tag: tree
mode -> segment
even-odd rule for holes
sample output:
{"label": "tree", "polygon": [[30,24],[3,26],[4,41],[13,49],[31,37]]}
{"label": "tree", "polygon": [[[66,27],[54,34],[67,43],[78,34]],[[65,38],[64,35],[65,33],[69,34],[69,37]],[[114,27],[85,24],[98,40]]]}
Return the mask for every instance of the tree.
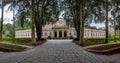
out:
{"label": "tree", "polygon": [[[114,20],[111,22],[114,23],[114,32],[115,36],[114,37],[116,38],[117,33],[116,33],[118,30],[119,34],[118,34],[120,37],[120,24],[119,17],[120,19],[119,15],[120,16],[119,12],[120,10],[119,5],[120,7],[120,1],[118,0],[111,0],[112,7],[111,14],[112,15]],[[116,39],[115,40],[116,42]]]}
{"label": "tree", "polygon": [[[57,8],[56,4],[57,6],[57,0],[51,0],[53,1],[49,0],[33,0],[35,1],[31,0],[27,1],[29,0],[19,0],[16,2],[19,9],[18,8],[19,13],[18,11],[18,17],[20,20],[20,22],[21,20],[23,24],[24,22],[25,21],[29,19],[30,19],[35,22],[32,22],[32,25],[34,25],[36,29],[36,32],[38,41],[41,40],[42,36],[42,25],[43,25],[49,21],[53,20],[56,16],[57,17],[58,12],[56,8]],[[32,13],[31,15],[30,17],[30,13]],[[34,31],[32,34],[35,33]],[[32,27],[33,29],[33,26]]]}
{"label": "tree", "polygon": [[[91,1],[83,0],[85,1],[81,0],[73,0],[75,1],[71,0],[72,1],[67,0],[66,1],[68,4],[70,11],[71,9],[71,14],[72,14],[75,27],[77,33],[77,37],[80,43],[78,44],[83,45],[84,39],[84,25],[88,20],[89,19],[94,16],[91,15],[93,15],[91,9],[91,4],[92,6]],[[78,23],[79,23],[79,24],[78,25]]]}
{"label": "tree", "polygon": [[108,19],[108,0],[104,1],[106,2],[106,20],[105,24],[106,30],[105,43],[108,43],[108,32],[109,34],[108,27],[108,22],[109,24]]}
{"label": "tree", "polygon": [[3,20],[4,16],[3,18],[4,14],[4,7],[8,4],[12,2],[12,0],[1,0],[0,8],[2,9],[1,18],[0,26],[1,24],[0,29],[0,41],[2,41],[3,28]]}
{"label": "tree", "polygon": [[[103,20],[104,21],[105,20],[105,27],[106,29],[105,30],[106,30],[106,35],[105,35],[105,43],[108,43],[108,33],[110,32],[108,31],[108,24],[109,24],[109,21],[108,21],[108,13],[110,11],[110,7],[112,7],[110,6],[110,1],[107,0],[100,0],[100,1],[96,1],[94,0],[94,2],[96,6],[94,8],[95,8],[95,10],[97,10],[98,12],[93,14],[95,14],[95,19],[100,20],[100,21],[97,21],[97,22],[101,22]],[[98,8],[96,9],[96,8]],[[106,11],[104,12],[104,11]],[[96,16],[98,16],[96,17]],[[96,12],[96,11],[95,12]],[[105,16],[104,15],[105,15]],[[105,17],[105,18],[104,18]],[[101,19],[102,18],[102,19]]]}

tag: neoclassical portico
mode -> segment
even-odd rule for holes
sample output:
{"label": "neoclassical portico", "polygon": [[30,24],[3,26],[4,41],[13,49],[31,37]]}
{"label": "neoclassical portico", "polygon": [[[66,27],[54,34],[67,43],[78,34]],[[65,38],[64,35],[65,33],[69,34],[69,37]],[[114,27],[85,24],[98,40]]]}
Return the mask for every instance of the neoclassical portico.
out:
{"label": "neoclassical portico", "polygon": [[53,36],[53,38],[68,38],[68,33],[67,33],[69,28],[67,27],[66,22],[65,20],[61,19],[59,19],[59,22],[58,20],[52,28]]}
{"label": "neoclassical portico", "polygon": [[68,38],[68,33],[66,32],[68,32],[67,28],[60,28],[62,29],[57,28],[53,28],[53,38]]}

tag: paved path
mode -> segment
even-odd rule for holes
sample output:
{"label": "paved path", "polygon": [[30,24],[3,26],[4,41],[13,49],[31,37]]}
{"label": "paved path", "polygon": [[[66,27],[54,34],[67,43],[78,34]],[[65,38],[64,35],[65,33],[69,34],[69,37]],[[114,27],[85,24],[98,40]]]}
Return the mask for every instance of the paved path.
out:
{"label": "paved path", "polygon": [[21,52],[10,53],[6,53],[0,52],[0,63],[120,63],[120,54],[109,56],[103,55],[99,55],[91,53],[88,52],[83,49],[83,48],[76,45],[69,40],[52,40],[48,41],[48,42],[33,49],[27,51]]}

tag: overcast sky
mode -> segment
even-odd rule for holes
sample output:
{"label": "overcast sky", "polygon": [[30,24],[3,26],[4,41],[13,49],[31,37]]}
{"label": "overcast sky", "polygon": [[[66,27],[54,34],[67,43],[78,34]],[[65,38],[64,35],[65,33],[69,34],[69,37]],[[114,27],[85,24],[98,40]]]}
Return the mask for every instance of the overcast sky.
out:
{"label": "overcast sky", "polygon": [[[8,10],[9,5],[7,5],[6,7],[5,5],[4,12],[4,23],[12,23],[13,15],[12,11]],[[97,28],[101,27],[105,27],[105,24],[104,26],[105,23],[102,23],[98,24],[92,23],[91,26],[96,26]],[[1,8],[0,10],[0,18],[1,16]],[[109,17],[111,17],[110,13],[109,12]]]}
{"label": "overcast sky", "polygon": [[[4,7],[4,23],[12,23],[13,15],[12,11],[8,10],[9,5],[8,5]],[[0,19],[1,17],[1,12],[2,12],[0,8]]]}

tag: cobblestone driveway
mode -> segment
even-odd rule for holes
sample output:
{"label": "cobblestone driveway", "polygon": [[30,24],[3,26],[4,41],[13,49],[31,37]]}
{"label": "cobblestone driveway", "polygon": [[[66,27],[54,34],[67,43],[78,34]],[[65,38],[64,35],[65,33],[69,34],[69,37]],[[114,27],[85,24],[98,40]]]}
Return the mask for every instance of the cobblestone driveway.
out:
{"label": "cobblestone driveway", "polygon": [[21,52],[10,53],[6,53],[0,52],[0,63],[120,63],[120,54],[109,56],[103,55],[99,55],[91,53],[88,52],[83,49],[83,48],[76,45],[69,40],[51,40],[46,43],[33,49],[27,51]]}

